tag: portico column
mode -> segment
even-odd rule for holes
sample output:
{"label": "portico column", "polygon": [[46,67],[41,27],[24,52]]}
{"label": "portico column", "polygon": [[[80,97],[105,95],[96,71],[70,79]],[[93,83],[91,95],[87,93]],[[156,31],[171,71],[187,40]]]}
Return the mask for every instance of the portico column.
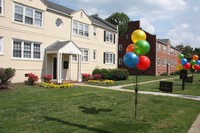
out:
{"label": "portico column", "polygon": [[61,53],[57,52],[57,83],[61,83],[60,80],[60,59],[61,61],[60,57],[60,54]]}
{"label": "portico column", "polygon": [[73,79],[71,78],[72,76],[72,65],[71,67],[72,62],[71,64],[72,59],[72,55],[70,53],[69,58],[69,80]]}
{"label": "portico column", "polygon": [[78,55],[78,66],[77,70],[78,68],[77,76],[77,80],[78,82],[82,82],[81,68],[81,66],[82,60],[81,55]]}
{"label": "portico column", "polygon": [[62,55],[64,54],[60,53],[60,78],[58,79],[60,79],[59,83],[62,83],[62,72],[63,62]]}

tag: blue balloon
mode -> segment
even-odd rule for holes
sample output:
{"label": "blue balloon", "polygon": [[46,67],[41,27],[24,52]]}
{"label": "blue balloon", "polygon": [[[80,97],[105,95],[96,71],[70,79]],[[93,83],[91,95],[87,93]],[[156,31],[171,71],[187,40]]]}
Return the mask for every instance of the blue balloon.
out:
{"label": "blue balloon", "polygon": [[125,54],[123,60],[124,64],[128,67],[133,68],[138,64],[139,60],[138,56],[134,53],[133,52],[129,52]]}
{"label": "blue balloon", "polygon": [[184,65],[188,62],[186,58],[182,58],[181,60],[181,64]]}
{"label": "blue balloon", "polygon": [[198,65],[200,65],[200,60],[197,60],[196,63]]}

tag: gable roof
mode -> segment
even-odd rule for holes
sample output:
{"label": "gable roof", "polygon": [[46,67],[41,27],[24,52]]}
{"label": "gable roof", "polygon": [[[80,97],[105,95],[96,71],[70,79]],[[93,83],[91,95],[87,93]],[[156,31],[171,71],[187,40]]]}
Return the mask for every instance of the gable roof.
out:
{"label": "gable roof", "polygon": [[59,12],[63,14],[65,14],[69,15],[73,12],[75,11],[75,10],[65,7],[61,5],[59,5],[55,3],[51,2],[47,0],[44,0],[44,1],[46,4],[48,8],[49,9]]}
{"label": "gable roof", "polygon": [[81,55],[82,53],[75,43],[71,41],[64,41],[62,42],[58,41],[54,43],[49,46],[45,49],[47,52],[53,52],[53,53],[57,52],[71,54],[77,54]]}
{"label": "gable roof", "polygon": [[[41,0],[44,1],[47,6],[48,9],[56,12],[62,14],[70,16],[75,12],[77,12],[77,11],[63,6],[49,1],[47,0]],[[92,23],[93,24],[101,27],[112,31],[117,32],[117,26],[110,23],[99,17],[98,18],[98,14],[96,14],[94,15],[88,16],[88,17]]]}
{"label": "gable roof", "polygon": [[163,43],[167,45],[167,44],[169,40],[170,39],[157,39],[158,41]]}
{"label": "gable roof", "polygon": [[92,22],[92,24],[97,25],[110,30],[117,32],[117,26],[110,23],[103,19],[99,17],[98,18],[98,14],[93,15],[89,16],[89,17]]}

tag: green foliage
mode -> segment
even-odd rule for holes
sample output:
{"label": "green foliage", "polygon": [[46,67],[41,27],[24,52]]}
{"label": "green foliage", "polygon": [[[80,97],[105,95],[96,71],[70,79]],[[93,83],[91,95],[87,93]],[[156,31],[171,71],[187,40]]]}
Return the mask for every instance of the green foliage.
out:
{"label": "green foliage", "polygon": [[161,74],[159,75],[161,76],[167,76],[168,74],[169,73],[165,72]]}
{"label": "green foliage", "polygon": [[11,79],[15,74],[15,69],[9,68],[0,68],[0,89],[4,89],[8,87],[7,86],[11,80]]}
{"label": "green foliage", "polygon": [[126,80],[128,78],[129,74],[127,70],[125,69],[101,69],[97,68],[93,71],[92,75],[94,75],[98,74],[102,75],[102,79],[108,79],[117,81],[120,80]]}
{"label": "green foliage", "polygon": [[121,13],[117,12],[115,13],[112,14],[112,15],[107,18],[106,17],[106,21],[107,21],[115,25],[118,25],[119,35],[119,36],[126,32],[127,31],[128,23],[129,21],[130,23],[130,18],[125,14],[122,12]]}

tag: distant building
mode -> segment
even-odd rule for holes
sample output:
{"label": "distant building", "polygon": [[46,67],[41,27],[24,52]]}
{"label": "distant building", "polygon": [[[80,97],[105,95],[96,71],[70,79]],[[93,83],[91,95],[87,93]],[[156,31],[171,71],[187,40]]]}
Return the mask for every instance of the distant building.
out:
{"label": "distant building", "polygon": [[119,39],[118,44],[119,42],[118,51],[118,68],[124,68],[128,69],[129,73],[135,75],[149,75],[156,76],[165,73],[169,74],[176,71],[175,65],[177,64],[178,56],[180,53],[176,48],[172,46],[169,39],[157,39],[156,36],[149,33],[142,29],[146,34],[147,35],[147,39],[146,39],[150,45],[150,50],[148,54],[145,56],[149,57],[151,64],[149,68],[147,70],[143,71],[140,70],[136,68],[136,67],[132,69],[125,66],[123,62],[123,58],[126,53],[126,49],[129,44],[133,43],[131,39],[131,36],[132,32],[138,29],[141,29],[140,25],[140,21],[133,21],[128,23],[128,29],[123,35],[119,37]]}

